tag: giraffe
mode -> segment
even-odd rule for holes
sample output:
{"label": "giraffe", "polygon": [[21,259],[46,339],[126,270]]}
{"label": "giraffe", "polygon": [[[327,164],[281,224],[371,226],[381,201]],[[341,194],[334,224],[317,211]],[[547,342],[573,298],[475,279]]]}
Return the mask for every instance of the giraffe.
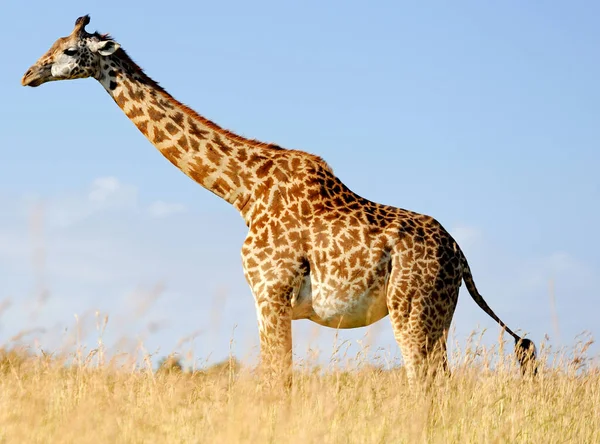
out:
{"label": "giraffe", "polygon": [[254,297],[259,334],[261,366],[265,380],[280,380],[289,388],[292,382],[292,320],[307,319],[326,327],[346,329],[367,326],[389,315],[395,338],[402,353],[409,383],[422,380],[424,374],[448,373],[446,342],[462,281],[475,302],[515,340],[515,354],[524,374],[529,370],[537,373],[535,344],[509,329],[491,309],[477,290],[466,258],[456,241],[434,217],[366,200],[349,189],[322,158],[304,151],[288,149],[240,136],[219,126],[178,101],[142,70],[110,35],[85,31],[91,16],[78,17],[70,35],[58,39],[23,76],[21,85],[35,87],[47,82],[92,77],[98,81],[131,121],[164,157],[194,181],[235,207],[247,225],[248,233],[241,250],[243,272]]}

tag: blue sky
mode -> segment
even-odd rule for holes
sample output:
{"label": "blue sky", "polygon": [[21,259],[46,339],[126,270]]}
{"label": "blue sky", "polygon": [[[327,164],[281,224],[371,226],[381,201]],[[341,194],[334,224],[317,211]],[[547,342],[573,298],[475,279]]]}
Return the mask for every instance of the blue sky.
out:
{"label": "blue sky", "polygon": [[[173,168],[139,133],[94,79],[51,83],[36,89],[20,87],[21,74],[59,37],[69,34],[78,15],[91,14],[90,30],[109,32],[148,73],[178,99],[238,134],[322,155],[350,188],[369,199],[433,215],[456,236],[468,257],[478,286],[492,307],[511,328],[522,330],[539,343],[547,333],[553,346],[571,345],[582,331],[599,334],[600,240],[596,234],[600,221],[600,131],[600,65],[598,61],[600,5],[595,2],[499,2],[320,2],[230,1],[203,3],[136,1],[117,4],[67,1],[31,7],[14,1],[0,5],[0,25],[5,43],[0,85],[3,100],[0,139],[3,156],[0,169],[0,306],[0,344],[23,329],[36,329],[22,340],[51,350],[66,341],[74,328],[74,314],[93,316],[83,336],[95,344],[94,310],[110,314],[106,343],[118,349],[120,336],[142,339],[147,350],[162,355],[188,346],[199,360],[215,361],[227,356],[232,335],[240,358],[256,349],[257,337],[253,300],[242,274],[239,251],[247,229],[235,210]],[[487,341],[494,343],[499,330],[462,289],[454,324],[455,338],[461,344],[474,328],[488,328]],[[395,359],[399,354],[387,318],[370,328],[338,332],[354,349],[364,336]],[[328,355],[336,332],[299,320],[294,327],[297,357],[306,358],[308,344],[314,342]],[[554,326],[549,294],[553,282],[559,330]],[[197,334],[193,346],[177,344],[190,334]]]}

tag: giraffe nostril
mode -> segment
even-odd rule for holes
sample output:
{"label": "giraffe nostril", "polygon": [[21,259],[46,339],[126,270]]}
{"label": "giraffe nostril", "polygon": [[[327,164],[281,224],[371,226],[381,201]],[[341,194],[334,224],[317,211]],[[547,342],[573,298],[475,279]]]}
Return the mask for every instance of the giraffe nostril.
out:
{"label": "giraffe nostril", "polygon": [[24,77],[27,77],[31,75],[32,71],[31,67],[30,69],[28,69],[26,73],[25,72]]}

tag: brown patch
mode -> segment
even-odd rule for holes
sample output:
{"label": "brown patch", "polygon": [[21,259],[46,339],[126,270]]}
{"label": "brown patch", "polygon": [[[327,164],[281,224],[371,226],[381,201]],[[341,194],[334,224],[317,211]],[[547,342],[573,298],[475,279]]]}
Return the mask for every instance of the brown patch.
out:
{"label": "brown patch", "polygon": [[330,250],[332,257],[338,257],[342,256],[343,252],[339,244],[335,239],[336,238],[331,238],[331,245]]}
{"label": "brown patch", "polygon": [[207,139],[208,131],[202,129],[198,126],[197,121],[190,117],[188,119],[189,131],[190,135],[191,135],[201,140]]}
{"label": "brown patch", "polygon": [[313,225],[314,239],[316,246],[322,248],[327,248],[329,245],[329,240],[328,225],[321,220],[316,220]]}
{"label": "brown patch", "polygon": [[162,112],[152,107],[149,107],[148,112],[149,117],[154,121],[159,121],[163,119],[166,115]]}
{"label": "brown patch", "polygon": [[332,263],[332,274],[336,276],[340,279],[346,280],[350,277],[349,272],[349,270],[346,265],[345,260],[341,259],[337,260]]}
{"label": "brown patch", "polygon": [[154,129],[153,143],[160,143],[163,141],[168,139],[168,137],[164,131],[155,126]]}
{"label": "brown patch", "polygon": [[165,105],[167,102],[165,100],[161,100],[153,90],[151,94],[152,99],[150,100],[150,104],[162,111],[165,112],[167,111],[167,107]]}
{"label": "brown patch", "polygon": [[297,251],[298,251],[302,248],[303,244],[303,238],[301,232],[297,231],[292,231],[288,233],[288,237],[290,244],[291,248],[292,248]]}
{"label": "brown patch", "polygon": [[122,83],[126,89],[130,98],[133,96],[135,91],[134,90],[130,81],[126,80],[125,79]]}
{"label": "brown patch", "polygon": [[145,114],[142,108],[138,106],[134,106],[127,112],[127,116],[131,119],[134,119],[141,116],[145,116]]}
{"label": "brown patch", "polygon": [[260,178],[263,178],[267,176],[270,172],[274,165],[273,161],[269,159],[267,159],[256,171],[256,176]]}
{"label": "brown patch", "polygon": [[290,166],[292,171],[295,171],[299,169],[300,167],[301,161],[299,157],[294,157],[291,159]]}
{"label": "brown patch", "polygon": [[366,220],[369,225],[373,225],[377,226],[381,224],[382,220],[380,216],[378,214],[374,213],[371,211],[365,211],[364,213]]}
{"label": "brown patch", "polygon": [[165,126],[165,129],[172,135],[174,135],[179,132],[179,130],[172,122],[168,122]]}
{"label": "brown patch", "polygon": [[[304,188],[303,183],[299,181],[296,181],[288,185],[288,194],[290,197],[290,199],[296,200],[300,200],[301,198],[304,194]],[[303,201],[304,202],[308,203],[309,202]]]}
{"label": "brown patch", "polygon": [[306,197],[309,201],[313,202],[313,204],[316,208],[316,203],[321,201],[322,199],[321,193],[321,189],[316,187],[308,187],[306,190]]}
{"label": "brown patch", "polygon": [[148,126],[148,122],[146,119],[145,121],[137,122],[136,121],[136,125],[141,132],[146,136],[148,135],[148,131],[147,126]]}
{"label": "brown patch", "polygon": [[252,257],[247,257],[245,260],[247,269],[248,268],[255,268],[259,265],[258,264]]}
{"label": "brown patch", "polygon": [[361,250],[356,250],[350,255],[349,260],[350,267],[354,268],[355,267],[362,266],[364,263],[366,258],[365,257],[365,253]]}
{"label": "brown patch", "polygon": [[284,202],[280,192],[275,190],[274,195],[272,201],[270,205],[270,214],[274,217],[279,218],[279,217],[281,213],[284,209]]}
{"label": "brown patch", "polygon": [[345,201],[346,203],[344,207],[346,212],[356,211],[360,209],[361,207],[360,203],[353,198],[347,197],[346,197]]}
{"label": "brown patch", "polygon": [[240,182],[244,184],[247,189],[250,190],[253,186],[255,184],[255,180],[254,175],[249,171],[235,169],[237,170],[233,171],[232,170],[232,174],[236,175],[239,179]]}
{"label": "brown patch", "polygon": [[[350,215],[348,219],[348,224],[353,227],[358,227],[362,225],[362,223],[360,219],[355,215]],[[357,233],[359,232],[357,231],[356,231]]]}
{"label": "brown patch", "polygon": [[253,168],[257,166],[264,160],[265,160],[265,156],[260,155],[257,153],[251,153],[246,161],[244,161],[248,168]]}
{"label": "brown patch", "polygon": [[345,227],[343,222],[342,222],[339,221],[332,224],[331,225],[332,236],[336,237],[342,232]]}
{"label": "brown patch", "polygon": [[253,223],[253,227],[255,230],[259,230],[264,227],[267,223],[269,219],[266,213],[264,213],[254,219]]}
{"label": "brown patch", "polygon": [[269,234],[268,230],[264,230],[259,233],[258,233],[256,237],[255,246],[259,249],[264,249],[269,243]]}
{"label": "brown patch", "polygon": [[325,232],[320,232],[315,235],[315,245],[317,248],[321,248],[326,249],[329,247],[329,243],[330,239],[328,234]]}
{"label": "brown patch", "polygon": [[322,250],[316,250],[314,255],[316,259],[316,264],[318,265],[327,263],[328,261],[327,262],[328,257],[326,252]]}
{"label": "brown patch", "polygon": [[288,177],[286,173],[280,168],[277,167],[273,173],[272,173],[275,178],[280,182],[286,182],[288,181]]}
{"label": "brown patch", "polygon": [[274,181],[273,177],[270,176],[268,177],[262,181],[262,184],[264,188],[264,190],[270,190],[272,189],[274,185]]}
{"label": "brown patch", "polygon": [[[277,262],[282,262],[288,260],[293,253],[290,249],[291,248],[285,247],[287,248],[281,248],[275,252],[272,256],[273,260]],[[273,268],[273,271],[278,274],[281,272],[277,268]],[[286,238],[286,240],[286,245],[288,242]]]}
{"label": "brown patch", "polygon": [[360,241],[362,238],[361,234],[362,234],[361,230],[357,228],[353,228],[349,230],[348,233],[351,237],[357,241]]}
{"label": "brown patch", "polygon": [[340,248],[345,251],[349,250],[356,244],[355,239],[350,236],[346,234],[344,234],[338,238]]}
{"label": "brown patch", "polygon": [[287,209],[286,208],[281,217],[281,221],[288,231],[291,230],[297,226],[297,220],[293,213]]}
{"label": "brown patch", "polygon": [[218,194],[223,195],[224,195],[231,191],[231,187],[224,179],[219,177],[215,181],[212,186],[212,190]]}
{"label": "brown patch", "polygon": [[175,165],[177,165],[179,159],[180,161],[181,153],[175,146],[171,146],[167,148],[165,148],[160,150],[163,155],[170,161]]}
{"label": "brown patch", "polygon": [[235,168],[235,164],[232,162],[228,162],[224,171],[224,175],[225,173],[229,178],[233,184],[234,188],[239,188],[241,184],[241,182],[240,177]]}
{"label": "brown patch", "polygon": [[193,150],[198,151],[200,146],[200,144],[199,140],[194,137],[190,137],[189,139],[191,147]]}
{"label": "brown patch", "polygon": [[344,207],[346,204],[342,197],[338,195],[337,195],[333,198],[332,202],[334,206],[339,207]]}
{"label": "brown patch", "polygon": [[261,257],[265,260],[269,257],[273,256],[274,250],[272,247],[265,247],[261,252],[263,253]]}
{"label": "brown patch", "polygon": [[185,152],[187,152],[189,147],[188,143],[188,139],[186,135],[184,133],[179,139],[177,143]]}
{"label": "brown patch", "polygon": [[138,88],[138,89],[134,91],[130,91],[130,95],[131,99],[139,102],[144,100],[145,96],[145,92],[142,88]]}
{"label": "brown patch", "polygon": [[417,259],[421,259],[425,258],[426,254],[426,250],[423,245],[419,243],[415,243],[413,248],[414,254]]}
{"label": "brown patch", "polygon": [[243,141],[239,139],[231,139],[230,137],[229,141],[232,145],[236,147],[240,147],[245,145],[247,144]]}
{"label": "brown patch", "polygon": [[216,146],[218,146],[220,150],[221,151],[226,155],[230,154],[233,150],[233,148],[225,143],[217,133],[215,133],[212,140]]}
{"label": "brown patch", "polygon": [[239,150],[237,153],[236,157],[238,161],[244,163],[248,159],[248,155],[246,151],[247,150]]}
{"label": "brown patch", "polygon": [[311,212],[311,208],[310,204],[307,200],[303,200],[300,205],[300,207],[301,215],[306,216],[310,216]]}
{"label": "brown patch", "polygon": [[162,109],[168,109],[166,110],[172,109],[174,108],[173,104],[167,100],[163,98],[158,101]]}
{"label": "brown patch", "polygon": [[218,165],[223,157],[223,155],[217,151],[213,145],[209,142],[206,145],[206,151],[205,149],[206,158],[212,163],[216,165]]}
{"label": "brown patch", "polygon": [[126,98],[123,92],[120,92],[118,96],[114,97],[115,102],[117,103],[120,108],[123,108],[125,104],[130,100]]}
{"label": "brown patch", "polygon": [[216,170],[213,166],[206,164],[199,158],[197,158],[195,164],[190,172],[190,176],[196,181],[201,184],[203,184],[208,176],[216,171]]}
{"label": "brown patch", "polygon": [[273,242],[276,248],[287,243],[285,235],[285,231],[283,226],[279,220],[275,219],[271,221],[270,227],[273,237]]}
{"label": "brown patch", "polygon": [[183,128],[184,113],[178,112],[171,117],[172,119],[175,123],[176,124]]}

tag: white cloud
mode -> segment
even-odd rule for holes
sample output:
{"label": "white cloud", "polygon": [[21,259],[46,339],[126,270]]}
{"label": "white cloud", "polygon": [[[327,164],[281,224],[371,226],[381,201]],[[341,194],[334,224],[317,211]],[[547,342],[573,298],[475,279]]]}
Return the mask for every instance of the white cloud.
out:
{"label": "white cloud", "polygon": [[149,214],[153,217],[160,218],[166,217],[175,214],[182,213],[186,211],[186,207],[182,204],[178,203],[168,203],[160,200],[156,201],[149,205],[148,210]]}
{"label": "white cloud", "polygon": [[138,191],[136,186],[121,183],[116,177],[100,177],[94,179],[86,193],[74,193],[42,199],[29,197],[28,201],[37,203],[43,206],[45,221],[49,227],[60,227],[64,228],[81,222],[101,212],[128,209],[135,210],[138,205]]}
{"label": "white cloud", "polygon": [[106,202],[112,196],[118,195],[119,190],[123,188],[123,187],[117,178],[113,177],[102,177],[94,180],[92,184],[92,188],[88,194],[88,199],[92,202]]}

